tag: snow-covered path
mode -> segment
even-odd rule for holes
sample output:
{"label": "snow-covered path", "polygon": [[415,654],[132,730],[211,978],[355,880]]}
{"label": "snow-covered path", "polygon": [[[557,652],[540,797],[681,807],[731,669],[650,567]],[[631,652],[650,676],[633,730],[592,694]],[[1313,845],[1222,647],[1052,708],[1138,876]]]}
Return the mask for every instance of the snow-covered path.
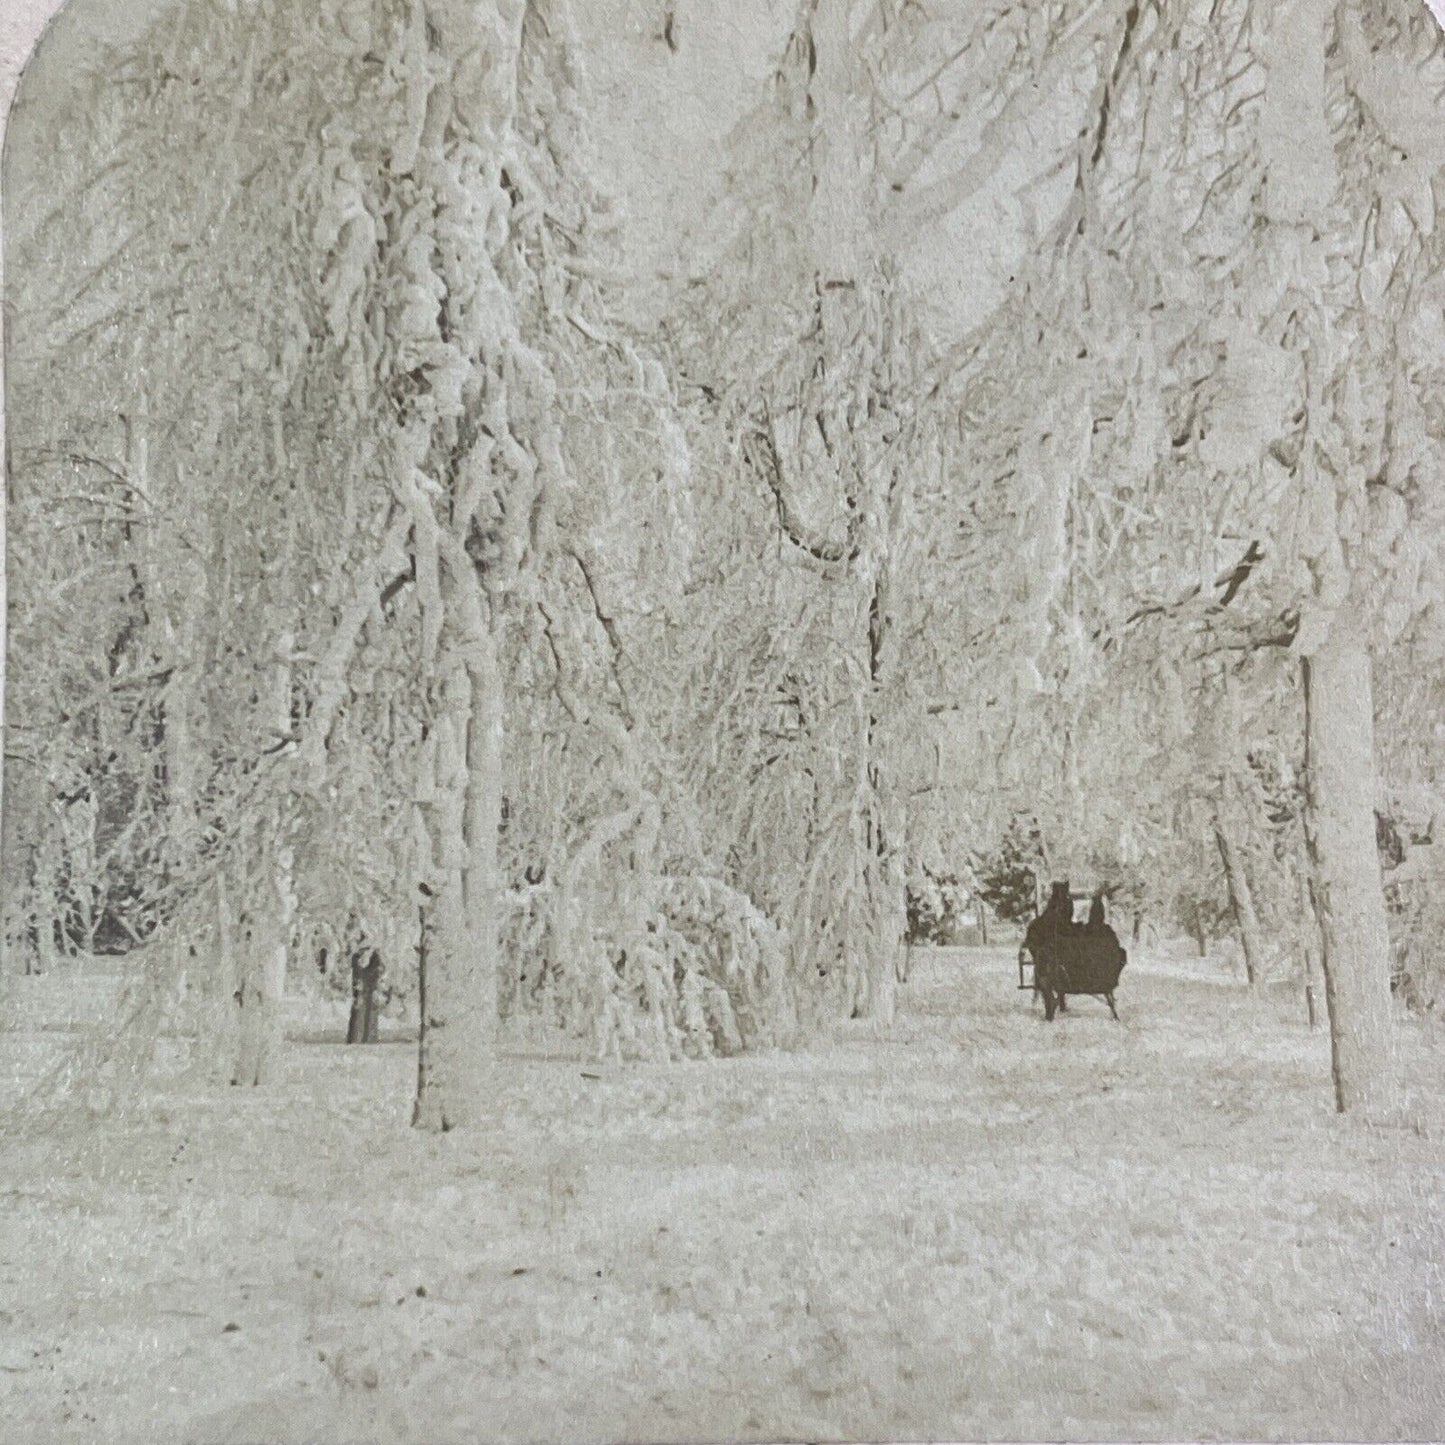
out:
{"label": "snow-covered path", "polygon": [[[13,1114],[0,1145],[0,1438],[197,1441],[788,1438],[1437,1438],[1445,1419],[1445,1182],[1442,1030],[1407,1028],[1408,1069],[1426,1130],[1360,1131],[1331,1113],[1326,1035],[1305,1030],[1299,1001],[1126,971],[1117,1024],[1091,999],[1053,1027],[1012,987],[1009,951],[918,950],[896,1028],[883,1039],[856,1023],[802,1052],[669,1067],[600,1068],[560,1058],[508,1057],[483,1132],[434,1139],[406,1128],[414,1061],[410,1047],[295,1043],[288,1087],[273,1092],[163,1093],[82,1131],[65,1112]],[[60,1036],[0,1032],[0,1079],[24,1076]]]}

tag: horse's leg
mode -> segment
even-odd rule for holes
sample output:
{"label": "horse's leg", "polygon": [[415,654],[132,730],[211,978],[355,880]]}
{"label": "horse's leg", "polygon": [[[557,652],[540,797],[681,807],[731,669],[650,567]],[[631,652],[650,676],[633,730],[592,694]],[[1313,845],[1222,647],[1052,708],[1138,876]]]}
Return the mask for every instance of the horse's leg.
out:
{"label": "horse's leg", "polygon": [[1055,995],[1046,983],[1040,986],[1044,1004],[1046,1021],[1054,1021],[1056,1006]]}
{"label": "horse's leg", "polygon": [[1115,1000],[1113,990],[1105,994],[1105,999],[1115,1020],[1120,1020],[1115,1005]]}

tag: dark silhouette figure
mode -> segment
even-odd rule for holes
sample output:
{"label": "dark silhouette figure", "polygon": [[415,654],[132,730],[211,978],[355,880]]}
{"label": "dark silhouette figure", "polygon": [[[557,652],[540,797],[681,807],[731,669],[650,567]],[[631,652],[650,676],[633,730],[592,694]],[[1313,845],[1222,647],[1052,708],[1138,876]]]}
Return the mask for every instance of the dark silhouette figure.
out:
{"label": "dark silhouette figure", "polygon": [[1117,1021],[1114,993],[1128,955],[1107,923],[1102,889],[1094,894],[1086,924],[1073,925],[1070,889],[1066,882],[1053,884],[1050,900],[1042,914],[1030,925],[1020,952],[1021,965],[1030,956],[1034,966],[1034,988],[1043,998],[1046,1021],[1052,1021],[1056,1012],[1065,1011],[1068,994],[1087,994],[1102,997]]}
{"label": "dark silhouette figure", "polygon": [[1072,927],[1072,900],[1069,883],[1062,881],[1052,883],[1050,896],[1041,913],[1029,924],[1019,952],[1020,986],[1026,988],[1030,986],[1023,981],[1023,969],[1031,964],[1035,972],[1032,987],[1035,994],[1041,993],[1038,970],[1041,959],[1050,951],[1057,940],[1067,935]]}
{"label": "dark silhouette figure", "polygon": [[379,1008],[376,996],[383,968],[380,950],[369,948],[363,941],[351,954],[352,999],[347,1038],[349,1044],[378,1043]]}
{"label": "dark silhouette figure", "polygon": [[1039,920],[1056,927],[1072,925],[1073,907],[1070,885],[1067,880],[1053,882],[1051,886],[1051,893]]}

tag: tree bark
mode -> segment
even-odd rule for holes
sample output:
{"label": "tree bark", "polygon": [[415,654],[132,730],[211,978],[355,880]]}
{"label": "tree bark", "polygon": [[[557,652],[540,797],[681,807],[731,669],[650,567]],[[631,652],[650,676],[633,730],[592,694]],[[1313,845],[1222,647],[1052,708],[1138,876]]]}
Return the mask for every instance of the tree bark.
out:
{"label": "tree bark", "polygon": [[[35,888],[42,862],[41,850],[44,831],[48,823],[48,809],[44,808],[45,784],[36,765],[17,751],[1,763],[9,789],[9,807],[0,814],[0,877],[6,884],[0,906],[0,972],[40,973],[42,969],[42,940],[48,932],[53,940],[53,921],[38,915]],[[7,951],[13,945],[25,962],[19,968]],[[30,911],[27,919],[17,906],[23,896]],[[26,836],[22,836],[22,819],[26,820]],[[27,884],[22,895],[22,879]]]}
{"label": "tree bark", "polygon": [[502,727],[500,679],[491,640],[467,639],[478,659],[468,664],[454,650],[445,674],[442,711],[436,722],[436,800],[427,809],[440,888],[428,909],[426,986],[419,1045],[418,1092],[412,1121],[418,1127],[442,1133],[475,1122],[482,1104],[495,1047],[497,988],[496,849],[500,820]]}
{"label": "tree bark", "polygon": [[813,194],[811,228],[820,333],[821,383],[818,417],[832,439],[831,460],[864,539],[852,569],[867,627],[867,697],[862,700],[863,732],[858,763],[859,804],[865,813],[865,855],[861,867],[862,921],[868,932],[853,984],[853,1014],[888,1026],[893,1021],[906,924],[906,882],[899,861],[904,823],[884,753],[887,743],[880,713],[892,651],[892,534],[897,521],[887,459],[870,458],[855,435],[855,425],[868,413],[872,381],[861,348],[866,347],[871,209],[864,152],[867,116],[855,73],[857,63],[851,36],[849,0],[816,0],[810,19],[815,70],[808,89],[813,105]]}
{"label": "tree bark", "polygon": [[239,1009],[243,997],[238,945],[239,923],[232,908],[232,893],[223,867],[214,877],[215,903],[215,957],[211,959],[194,958],[191,972],[195,998],[196,1066],[209,1083],[222,1084],[234,1082],[238,1067]]}
{"label": "tree bark", "polygon": [[[241,1012],[238,1056],[232,1083],[251,1086],[273,1083],[279,1075],[284,1047],[284,1000],[291,931],[297,908],[293,849],[278,840],[283,823],[278,808],[266,819],[258,885],[269,893],[264,908],[250,910],[250,920],[242,932],[237,999]],[[273,668],[268,700],[271,726],[282,736],[291,728],[291,663],[280,659]],[[294,649],[295,635],[287,629],[278,635],[278,650],[283,659]]]}
{"label": "tree bark", "polygon": [[1216,815],[1215,829],[1216,839],[1224,865],[1232,907],[1243,950],[1248,987],[1255,990],[1263,981],[1263,940],[1242,853],[1234,839],[1222,807]]}
{"label": "tree bark", "polygon": [[468,970],[463,892],[465,861],[464,825],[466,776],[465,739],[471,704],[466,667],[457,660],[449,667],[442,688],[442,709],[433,726],[435,796],[426,809],[434,869],[439,885],[430,903],[425,1007],[420,1020],[418,1089],[412,1122],[418,1127],[442,1133],[470,1121],[473,1104],[473,1061],[467,1048]]}
{"label": "tree bark", "polygon": [[431,903],[433,895],[424,888],[417,910],[417,941],[416,945],[419,1022],[419,1044],[417,1058],[417,1080],[413,1121],[414,1127],[418,1122],[420,1104],[425,1088],[428,1065],[428,1051],[426,1046],[425,1025],[428,1002],[427,989],[432,910]]}
{"label": "tree bark", "polygon": [[1316,982],[1320,975],[1320,945],[1317,915],[1312,892],[1308,851],[1301,839],[1296,866],[1300,921],[1304,993],[1309,1027],[1316,1028]]}
{"label": "tree bark", "polygon": [[1396,1031],[1391,997],[1388,928],[1375,835],[1376,776],[1371,661],[1365,638],[1338,619],[1324,643],[1302,661],[1306,741],[1306,836],[1321,943],[1321,957],[1331,1035],[1333,1083],[1337,1108],[1373,1121],[1392,1118],[1399,1105]]}
{"label": "tree bark", "polygon": [[1209,950],[1209,937],[1202,913],[1196,906],[1193,910],[1192,930],[1196,944],[1198,956],[1202,958],[1207,957]]}
{"label": "tree bark", "polygon": [[234,1051],[230,1083],[234,1086],[254,1086],[260,1084],[265,1070],[265,1017],[268,1007],[262,961],[265,945],[263,931],[249,914],[243,914],[239,922],[236,959],[237,985],[233,996],[235,1008],[233,1037]]}
{"label": "tree bark", "polygon": [[295,899],[291,891],[291,858],[289,849],[280,848],[266,862],[266,881],[273,893],[264,919],[252,913],[240,928],[236,966],[237,985],[235,995],[237,1031],[232,1085],[259,1086],[275,1082],[280,1073],[284,1044],[284,1001],[290,925],[295,912]]}
{"label": "tree bark", "polygon": [[[466,439],[480,401],[491,425],[510,440],[517,473],[506,501],[508,518],[530,518],[539,502],[540,479],[560,466],[534,434],[535,455],[508,434],[507,396],[495,378],[510,374],[505,333],[480,277],[503,251],[509,223],[504,195],[493,187],[490,214],[459,212],[453,197],[480,189],[469,155],[507,154],[516,108],[525,21],[532,16],[546,29],[545,7],[514,0],[480,9],[466,0],[432,0],[413,9],[411,41],[427,60],[409,74],[420,121],[410,154],[392,155],[396,172],[413,171],[422,193],[418,214],[440,215],[429,253],[405,254],[423,291],[444,297],[432,335],[429,319],[418,334],[469,375],[461,392],[433,391],[434,416],[425,445],[404,430],[399,436],[396,494],[410,517],[423,626],[423,666],[441,680],[431,737],[432,777],[422,809],[430,852],[424,927],[426,976],[419,1040],[415,1126],[440,1132],[467,1125],[479,1117],[494,1056],[498,1005],[498,837],[501,821],[504,690],[491,605],[508,584],[492,562],[475,562],[464,545],[485,491],[503,475],[489,459],[496,434],[483,425],[488,444]],[[547,389],[536,376],[515,385],[543,415],[542,432],[550,423]]]}
{"label": "tree bark", "polygon": [[495,640],[489,628],[470,642],[468,669],[472,701],[467,738],[467,796],[465,818],[466,872],[464,894],[468,933],[479,961],[480,977],[475,1005],[480,1032],[485,1036],[489,1057],[494,1051],[499,1017],[500,943],[503,886],[498,855],[502,824],[504,781],[505,708],[504,682]]}

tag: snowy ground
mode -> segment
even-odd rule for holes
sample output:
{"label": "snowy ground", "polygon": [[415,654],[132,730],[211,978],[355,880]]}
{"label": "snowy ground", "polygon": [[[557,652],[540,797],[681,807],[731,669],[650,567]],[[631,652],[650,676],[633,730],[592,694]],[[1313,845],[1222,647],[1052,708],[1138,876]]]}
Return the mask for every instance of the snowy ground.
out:
{"label": "snowy ground", "polygon": [[[289,1086],[273,1091],[162,1091],[107,1119],[79,1125],[71,1111],[12,1107],[0,1144],[0,1440],[159,1441],[1210,1438],[1445,1439],[1445,1029],[1409,1025],[1405,1044],[1419,1130],[1359,1130],[1331,1113],[1326,1035],[1308,1033],[1293,992],[1254,1002],[1244,992],[1138,968],[1123,976],[1120,1026],[1096,1000],[1081,1000],[1053,1027],[1015,990],[1009,950],[918,950],[897,1027],[883,1040],[856,1024],[803,1052],[674,1067],[606,1068],[538,1055],[507,1057],[484,1131],[435,1139],[407,1128],[414,1057],[405,1043],[347,1049],[313,1032],[293,1045]],[[69,1036],[17,1010],[0,1036],[0,1081],[11,1101]]]}

